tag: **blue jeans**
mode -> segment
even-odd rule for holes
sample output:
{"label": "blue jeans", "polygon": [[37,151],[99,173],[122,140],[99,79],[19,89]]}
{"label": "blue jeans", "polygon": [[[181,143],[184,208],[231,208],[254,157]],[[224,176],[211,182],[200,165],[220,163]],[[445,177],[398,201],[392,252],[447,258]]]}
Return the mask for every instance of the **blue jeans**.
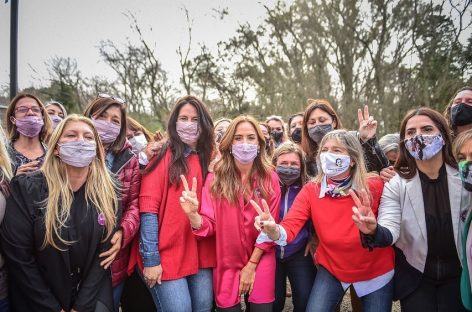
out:
{"label": "blue jeans", "polygon": [[211,311],[213,306],[212,269],[200,269],[197,274],[188,276],[175,280],[162,281],[161,285],[156,284],[150,291],[157,309],[158,311],[165,312],[186,312],[190,311],[197,312],[204,312]]}
{"label": "blue jeans", "polygon": [[[324,268],[321,265],[318,269],[314,284],[310,296],[307,307],[307,311],[320,312],[335,311],[338,304],[341,300],[345,292],[340,282],[330,273]],[[393,279],[383,287],[371,293],[360,298],[362,303],[363,312],[390,312],[391,310],[393,295]]]}
{"label": "blue jeans", "polygon": [[303,249],[285,259],[276,258],[276,265],[275,288],[275,300],[273,308],[275,312],[284,310],[286,291],[286,278],[288,277],[291,286],[294,311],[296,312],[301,311],[301,312],[305,311],[314,281],[316,274],[316,268],[314,264],[313,259],[310,254],[305,257],[304,254],[304,249]]}
{"label": "blue jeans", "polygon": [[0,299],[0,312],[9,312],[10,310],[9,298],[7,297],[3,299]]}
{"label": "blue jeans", "polygon": [[113,289],[113,294],[114,310],[115,312],[119,312],[119,308],[122,294],[124,289],[125,284],[125,280],[122,281],[122,282],[115,287]]}

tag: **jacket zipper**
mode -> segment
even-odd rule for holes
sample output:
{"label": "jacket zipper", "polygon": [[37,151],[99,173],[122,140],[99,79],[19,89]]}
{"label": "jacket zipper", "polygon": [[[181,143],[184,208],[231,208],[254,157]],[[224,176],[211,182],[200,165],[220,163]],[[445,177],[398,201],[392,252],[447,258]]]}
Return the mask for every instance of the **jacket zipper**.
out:
{"label": "jacket zipper", "polygon": [[[284,202],[284,213],[283,217],[285,217],[288,211],[288,197],[290,189],[290,187],[288,187],[285,195]],[[281,248],[280,259],[283,259],[284,257],[284,246],[279,247]]]}

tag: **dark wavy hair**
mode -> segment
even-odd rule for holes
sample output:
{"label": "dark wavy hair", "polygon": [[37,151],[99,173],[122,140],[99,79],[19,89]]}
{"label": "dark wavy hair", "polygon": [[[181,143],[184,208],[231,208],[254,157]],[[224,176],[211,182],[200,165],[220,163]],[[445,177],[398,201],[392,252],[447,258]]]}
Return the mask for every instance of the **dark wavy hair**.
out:
{"label": "dark wavy hair", "polygon": [[167,130],[168,138],[157,157],[154,157],[144,171],[143,174],[146,175],[154,170],[164,156],[167,149],[171,150],[171,164],[169,170],[170,182],[178,186],[180,182],[180,175],[186,175],[188,171],[188,165],[185,155],[184,157],[185,144],[180,138],[176,129],[176,125],[180,110],[184,105],[189,104],[195,107],[197,111],[200,133],[197,143],[197,149],[199,153],[199,159],[204,181],[208,173],[208,167],[211,160],[214,144],[213,122],[206,106],[201,100],[196,97],[191,95],[187,95],[178,99],[175,104],[170,114],[167,126]]}
{"label": "dark wavy hair", "polygon": [[448,124],[444,116],[440,113],[428,107],[421,107],[409,111],[402,120],[400,128],[400,134],[399,155],[394,165],[394,167],[401,177],[405,179],[410,179],[415,176],[417,169],[416,161],[414,157],[412,157],[406,148],[405,143],[406,124],[413,116],[425,116],[431,119],[434,124],[439,130],[444,140],[444,145],[442,150],[444,162],[452,167],[457,168],[457,164],[452,153],[452,141]]}

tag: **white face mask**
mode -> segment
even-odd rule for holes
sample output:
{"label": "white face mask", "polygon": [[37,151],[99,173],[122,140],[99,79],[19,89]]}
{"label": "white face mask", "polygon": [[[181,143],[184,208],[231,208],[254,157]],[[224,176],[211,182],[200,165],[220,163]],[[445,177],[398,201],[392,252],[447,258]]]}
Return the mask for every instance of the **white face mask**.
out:
{"label": "white face mask", "polygon": [[321,152],[320,157],[321,167],[324,174],[328,177],[334,177],[344,173],[349,169],[351,161],[350,156],[341,154],[337,154],[328,152]]}
{"label": "white face mask", "polygon": [[145,134],[139,134],[129,139],[130,144],[132,145],[132,149],[135,154],[137,154],[141,152],[146,146],[148,142],[147,141],[144,135]]}

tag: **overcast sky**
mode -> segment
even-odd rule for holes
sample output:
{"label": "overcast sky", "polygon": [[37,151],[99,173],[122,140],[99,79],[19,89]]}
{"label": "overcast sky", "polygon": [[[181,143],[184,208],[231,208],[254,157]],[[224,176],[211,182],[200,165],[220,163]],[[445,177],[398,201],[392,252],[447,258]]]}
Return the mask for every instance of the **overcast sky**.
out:
{"label": "overcast sky", "polygon": [[[112,77],[112,72],[100,59],[97,47],[100,40],[110,39],[117,43],[125,43],[128,36],[132,41],[136,37],[129,27],[129,19],[122,13],[131,12],[136,16],[141,27],[146,30],[145,35],[148,42],[157,44],[156,52],[165,69],[170,72],[172,78],[177,80],[180,72],[176,50],[179,45],[186,46],[188,37],[187,30],[188,25],[182,7],[187,8],[193,21],[193,43],[196,49],[199,42],[204,42],[211,49],[215,49],[218,42],[234,35],[238,23],[249,22],[255,26],[264,19],[264,8],[260,2],[255,0],[219,0],[215,1],[201,0],[182,0],[178,1],[164,0],[19,0],[19,38],[18,55],[19,89],[38,84],[36,78],[46,78],[47,74],[44,63],[53,56],[71,57],[77,60],[80,69],[86,77],[97,75]],[[10,3],[6,4],[1,0],[0,8],[0,85],[9,85],[9,55]],[[222,21],[217,11],[228,7],[229,14]],[[274,6],[275,0],[264,0],[263,4]],[[30,66],[38,71],[39,75],[32,72]]]}

